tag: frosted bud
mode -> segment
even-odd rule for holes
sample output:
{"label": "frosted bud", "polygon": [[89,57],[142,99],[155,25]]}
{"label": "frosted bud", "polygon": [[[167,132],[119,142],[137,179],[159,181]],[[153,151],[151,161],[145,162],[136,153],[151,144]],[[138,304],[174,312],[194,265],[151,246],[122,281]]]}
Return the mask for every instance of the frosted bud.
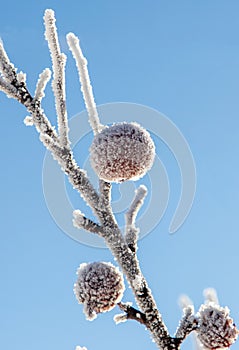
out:
{"label": "frosted bud", "polygon": [[227,348],[234,343],[237,338],[239,332],[236,327],[232,320],[229,316],[229,309],[226,307],[224,308],[214,303],[209,303],[200,307],[198,314],[199,326],[197,330],[198,334],[198,338],[203,345],[207,349],[222,349]]}
{"label": "frosted bud", "polygon": [[149,133],[137,123],[116,123],[109,127],[105,127],[102,131],[95,136],[90,149],[90,157],[92,166],[99,178],[111,182],[121,182],[127,180],[136,180],[145,175],[148,170],[152,167],[155,155],[155,147]]}
{"label": "frosted bud", "polygon": [[74,287],[74,292],[78,302],[84,304],[84,312],[88,320],[92,320],[96,317],[98,313],[109,311],[114,308],[117,303],[121,300],[125,288],[122,274],[119,269],[110,263],[104,262],[94,262],[92,263],[84,263],[79,266],[77,273],[78,277]]}

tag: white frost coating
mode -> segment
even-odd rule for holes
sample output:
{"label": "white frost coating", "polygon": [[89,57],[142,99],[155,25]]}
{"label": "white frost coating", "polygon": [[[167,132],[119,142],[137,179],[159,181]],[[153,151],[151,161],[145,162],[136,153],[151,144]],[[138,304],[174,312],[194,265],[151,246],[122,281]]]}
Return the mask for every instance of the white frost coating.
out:
{"label": "white frost coating", "polygon": [[203,293],[205,299],[205,303],[208,304],[214,302],[212,303],[219,304],[219,302],[216,290],[213,288],[208,288],[204,290]]}
{"label": "white frost coating", "polygon": [[0,40],[0,71],[4,78],[10,83],[12,83],[16,78],[16,70],[14,66],[10,61],[6,52],[4,48],[2,40]]}
{"label": "white frost coating", "polygon": [[123,314],[124,313],[120,314],[116,314],[113,319],[116,324],[123,323],[127,321],[127,314]]}
{"label": "white frost coating", "polygon": [[33,118],[30,116],[26,116],[24,120],[24,124],[27,126],[33,126],[34,125]]}
{"label": "white frost coating", "polygon": [[84,221],[85,215],[79,210],[74,210],[73,213],[73,225],[78,228],[80,228],[84,225]]}
{"label": "white frost coating", "polygon": [[81,264],[77,271],[78,278],[74,286],[74,293],[79,303],[83,303],[84,307],[84,312],[88,320],[92,320],[96,318],[97,314],[108,311],[115,307],[117,303],[121,300],[125,288],[122,274],[119,269],[110,263],[104,262],[93,262],[95,263]]}
{"label": "white frost coating", "polygon": [[20,73],[17,73],[17,78],[19,83],[26,83],[26,74],[22,72],[18,72]]}
{"label": "white frost coating", "polygon": [[5,81],[0,75],[0,90],[4,92],[6,94],[8,98],[11,98],[18,99],[18,92],[16,88],[7,81]]}
{"label": "white frost coating", "polygon": [[93,92],[91,84],[87,67],[87,61],[83,55],[82,51],[80,47],[79,40],[73,33],[68,33],[66,37],[69,48],[72,52],[72,54],[76,62],[77,67],[79,75],[81,86],[81,91],[82,91],[85,104],[88,114],[90,124],[95,135],[96,134],[101,131],[103,127],[100,123],[96,106],[94,99]]}
{"label": "white frost coating", "polygon": [[137,290],[141,290],[143,285],[143,282],[142,275],[136,275],[134,279],[132,280],[132,284],[136,291]]}
{"label": "white frost coating", "polygon": [[180,322],[176,332],[175,334],[175,338],[185,339],[189,333],[197,327],[197,319],[194,314],[194,307],[190,305],[190,306],[184,308],[183,311],[183,317]]}
{"label": "white frost coating", "polygon": [[147,194],[147,190],[146,186],[142,185],[140,185],[135,191],[135,196],[133,202],[132,202],[128,211],[126,214],[126,218],[128,226],[129,225],[133,225],[135,224],[135,220],[138,213],[138,212],[143,204],[145,198]]}
{"label": "white frost coating", "polygon": [[146,186],[142,185],[141,184],[137,190],[136,188],[135,195],[135,196],[128,210],[125,215],[126,226],[125,229],[125,240],[128,245],[133,252],[137,252],[137,242],[139,233],[139,229],[135,227],[135,221],[138,213],[142,205],[147,194],[147,190]]}
{"label": "white frost coating", "polygon": [[45,37],[48,43],[49,48],[51,55],[52,60],[53,76],[52,86],[55,98],[55,102],[57,115],[58,119],[58,128],[60,143],[64,146],[69,147],[68,132],[68,125],[65,96],[65,72],[66,56],[62,53],[61,53],[55,21],[54,10],[46,10],[44,15],[45,29]]}
{"label": "white frost coating", "polygon": [[104,128],[103,130],[94,137],[90,150],[90,156],[91,164],[97,175],[102,179],[109,182],[120,182],[128,180],[137,180],[146,174],[148,170],[152,167],[155,155],[155,147],[149,133],[137,123],[125,123],[116,123],[109,127]]}
{"label": "white frost coating", "polygon": [[51,73],[50,69],[46,68],[39,76],[39,77],[36,88],[35,93],[34,99],[40,101],[41,101],[44,96],[45,96],[44,91],[46,87],[46,86],[49,81],[51,77]]}

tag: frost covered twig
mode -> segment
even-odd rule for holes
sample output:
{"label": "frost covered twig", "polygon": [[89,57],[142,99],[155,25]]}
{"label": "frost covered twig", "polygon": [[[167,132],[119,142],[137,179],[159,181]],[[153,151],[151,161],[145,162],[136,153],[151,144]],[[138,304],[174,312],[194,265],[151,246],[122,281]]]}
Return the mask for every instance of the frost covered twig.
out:
{"label": "frost covered twig", "polygon": [[34,98],[34,100],[38,100],[40,103],[42,99],[45,96],[44,91],[48,82],[49,81],[51,77],[51,73],[50,69],[46,68],[39,76],[39,77],[36,88]]}
{"label": "frost covered twig", "polygon": [[58,118],[58,126],[59,138],[60,144],[66,147],[69,147],[68,130],[68,124],[66,107],[65,84],[65,70],[66,58],[65,54],[61,53],[58,39],[57,30],[55,24],[55,20],[54,11],[48,9],[45,12],[44,18],[45,24],[45,36],[48,43],[49,49],[51,54],[53,71],[53,76],[52,87],[54,92],[56,109]]}
{"label": "frost covered twig", "polygon": [[0,77],[0,90],[4,92],[9,98],[13,98],[18,100],[18,90],[12,85],[7,81],[6,81]]}
{"label": "frost covered twig", "polygon": [[198,321],[194,314],[194,309],[191,305],[184,308],[183,313],[184,314],[182,319],[181,320],[177,330],[175,334],[175,339],[176,337],[179,341],[179,343],[182,343],[185,338],[194,330],[196,330],[196,329],[198,325]]}
{"label": "frost covered twig", "polygon": [[101,197],[101,198],[103,205],[110,207],[111,197],[111,190],[112,186],[111,183],[105,181],[101,179],[99,181],[99,190]]}
{"label": "frost covered twig", "polygon": [[238,332],[229,315],[229,309],[220,307],[215,294],[211,289],[206,292],[206,301],[195,316],[189,299],[184,298],[184,315],[176,332],[175,337],[171,337],[169,333],[146,280],[142,273],[137,256],[137,241],[139,229],[135,225],[135,219],[143,203],[147,190],[145,186],[140,186],[136,191],[135,197],[125,216],[126,222],[125,236],[121,231],[112,210],[111,201],[111,182],[118,182],[137,179],[145,175],[152,166],[155,154],[155,146],[148,132],[136,123],[117,123],[109,127],[103,126],[100,122],[97,111],[87,68],[87,62],[82,53],[79,44],[79,39],[72,33],[67,34],[67,41],[75,59],[79,73],[82,91],[91,126],[95,135],[91,149],[91,156],[92,164],[99,178],[99,193],[95,190],[88,178],[86,172],[79,167],[75,161],[68,137],[68,127],[65,96],[65,55],[61,54],[55,21],[54,12],[46,9],[45,16],[46,37],[51,52],[54,78],[53,85],[58,121],[58,134],[43,112],[41,104],[47,82],[50,78],[50,72],[47,68],[39,77],[34,98],[30,94],[26,85],[25,76],[22,72],[18,73],[9,59],[0,41],[0,89],[9,96],[17,100],[26,107],[31,116],[26,118],[26,124],[35,126],[40,135],[40,140],[56,159],[72,185],[80,194],[87,204],[91,207],[97,222],[86,217],[78,210],[73,212],[75,226],[97,234],[102,237],[120,267],[132,290],[139,310],[120,302],[124,289],[122,273],[110,263],[93,263],[81,265],[78,271],[78,277],[74,290],[78,301],[84,304],[84,311],[88,319],[96,318],[96,314],[110,310],[118,304],[125,313],[115,317],[116,322],[121,322],[127,319],[133,319],[145,325],[158,347],[162,350],[179,350],[182,342],[190,332],[197,330],[197,339],[207,347],[218,348],[225,345],[230,346],[236,339]]}
{"label": "frost covered twig", "polygon": [[91,220],[85,217],[86,216],[79,211],[81,210],[75,210],[73,213],[73,222],[74,226],[78,228],[82,228],[92,233],[96,233],[101,236],[102,236],[103,232],[103,227],[99,225]]}
{"label": "frost covered twig", "polygon": [[147,194],[147,189],[145,186],[141,185],[136,191],[135,193],[135,197],[128,210],[125,215],[126,226],[125,233],[125,239],[132,252],[136,252],[137,248],[137,242],[139,230],[135,225],[135,221],[138,213],[143,204],[145,198]]}
{"label": "frost covered twig", "polygon": [[79,40],[73,33],[68,33],[67,37],[67,41],[69,48],[72,52],[72,54],[76,62],[77,67],[79,75],[81,86],[81,90],[83,94],[85,105],[88,113],[89,119],[90,124],[93,130],[94,134],[96,134],[102,130],[103,126],[100,122],[96,106],[94,99],[92,88],[87,67],[87,61],[82,52],[80,47]]}

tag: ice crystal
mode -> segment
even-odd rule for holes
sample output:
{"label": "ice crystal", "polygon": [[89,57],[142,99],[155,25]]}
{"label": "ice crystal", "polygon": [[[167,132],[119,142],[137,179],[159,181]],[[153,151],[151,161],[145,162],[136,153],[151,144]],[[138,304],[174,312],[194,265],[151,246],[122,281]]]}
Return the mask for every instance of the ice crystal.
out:
{"label": "ice crystal", "polygon": [[116,324],[123,323],[127,321],[127,314],[125,314],[121,313],[123,314],[118,314],[114,316],[114,320]]}
{"label": "ice crystal", "polygon": [[30,116],[26,116],[24,120],[24,124],[27,126],[33,126],[34,125],[33,118]]}
{"label": "ice crystal", "polygon": [[148,132],[137,123],[116,123],[109,127],[107,127],[95,136],[90,150],[92,167],[100,178],[112,182],[119,182],[127,180],[136,180],[146,174],[146,173],[152,166],[155,154],[155,146]]}
{"label": "ice crystal", "polygon": [[98,313],[109,311],[121,300],[125,288],[124,285],[123,276],[117,267],[116,267],[110,263],[102,262],[95,262],[91,263],[85,263],[81,264],[77,272],[78,276],[77,280],[74,286],[74,292],[78,302],[84,304],[84,312],[88,320],[92,320],[96,317]]}
{"label": "ice crystal", "polygon": [[203,345],[207,349],[220,349],[227,348],[234,343],[238,335],[238,331],[233,321],[229,316],[229,309],[226,307],[224,308],[214,303],[209,303],[201,306],[198,313],[199,326],[197,330],[198,334],[198,338]]}

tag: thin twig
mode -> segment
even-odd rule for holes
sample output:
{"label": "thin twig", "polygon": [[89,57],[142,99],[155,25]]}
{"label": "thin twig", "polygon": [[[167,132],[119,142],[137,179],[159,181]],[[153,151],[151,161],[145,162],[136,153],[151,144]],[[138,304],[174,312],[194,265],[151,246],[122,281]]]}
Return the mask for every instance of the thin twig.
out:
{"label": "thin twig", "polygon": [[179,343],[182,343],[185,338],[193,331],[197,329],[198,323],[198,321],[194,314],[194,308],[191,306],[187,306],[189,307],[184,308],[183,313],[184,313],[183,318],[182,318],[175,334],[175,339],[176,337],[179,341]]}
{"label": "thin twig", "polygon": [[39,78],[36,87],[34,98],[34,100],[38,100],[40,103],[42,100],[42,99],[45,95],[44,91],[45,91],[46,86],[51,77],[51,73],[50,69],[46,68],[39,76]]}
{"label": "thin twig", "polygon": [[55,103],[58,120],[58,128],[59,138],[60,144],[65,147],[69,147],[69,141],[68,134],[69,132],[66,105],[65,82],[65,72],[66,56],[62,53],[61,53],[55,21],[54,10],[46,10],[44,15],[45,29],[45,37],[48,43],[49,48],[51,55],[52,61],[53,75],[53,79],[52,86],[55,98]]}
{"label": "thin twig", "polygon": [[128,210],[125,215],[126,226],[125,231],[125,239],[129,247],[132,251],[132,252],[136,252],[137,250],[137,242],[138,238],[139,230],[135,225],[135,221],[138,213],[143,204],[145,198],[147,194],[147,188],[143,185],[141,185],[135,192],[135,196]]}
{"label": "thin twig", "polygon": [[95,233],[101,236],[104,232],[104,228],[90,219],[85,217],[85,215],[79,210],[74,210],[73,213],[73,222],[74,226],[78,228],[82,228],[92,233]]}
{"label": "thin twig", "polygon": [[94,99],[92,87],[90,81],[89,75],[87,67],[87,61],[83,55],[80,47],[79,40],[72,32],[67,35],[67,41],[69,48],[72,52],[72,54],[76,62],[77,67],[79,75],[81,86],[81,91],[82,91],[85,104],[88,113],[89,119],[90,124],[93,130],[94,134],[98,133],[102,130],[103,126],[100,122],[96,106]]}

